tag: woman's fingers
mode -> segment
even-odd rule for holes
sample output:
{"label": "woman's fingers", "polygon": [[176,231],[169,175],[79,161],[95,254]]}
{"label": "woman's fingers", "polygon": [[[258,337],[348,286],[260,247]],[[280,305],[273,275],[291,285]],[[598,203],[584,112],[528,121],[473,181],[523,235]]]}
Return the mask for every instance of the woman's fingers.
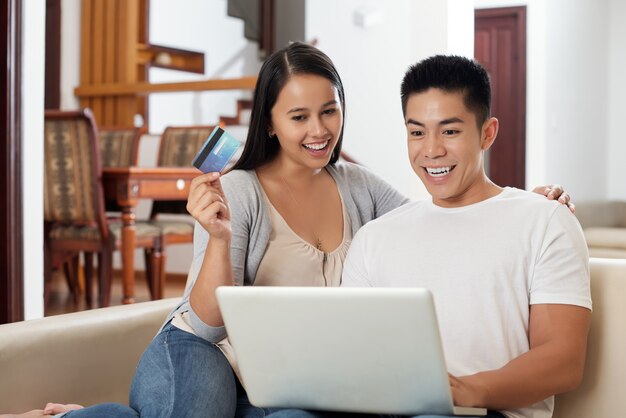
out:
{"label": "woman's fingers", "polygon": [[562,186],[557,184],[549,186],[551,187],[547,195],[548,199],[552,200],[557,199],[563,194],[564,190]]}
{"label": "woman's fingers", "polygon": [[220,195],[209,189],[208,189],[203,193],[196,198],[188,200],[187,209],[190,214],[198,213],[204,210],[211,204],[216,201],[226,204],[225,199]]}
{"label": "woman's fingers", "polygon": [[84,408],[82,405],[72,404],[49,403],[44,407],[44,412],[47,414],[57,414],[69,411],[76,410]]}
{"label": "woman's fingers", "polygon": [[230,214],[228,206],[223,203],[218,201],[214,201],[201,211],[199,211],[194,216],[199,223],[210,233],[213,226],[214,225],[221,221],[230,221]]}
{"label": "woman's fingers", "polygon": [[208,173],[197,177],[192,180],[187,205],[187,210],[193,215],[199,206],[201,211],[208,203],[214,200],[220,200],[225,203],[227,203],[219,178],[219,173]]}

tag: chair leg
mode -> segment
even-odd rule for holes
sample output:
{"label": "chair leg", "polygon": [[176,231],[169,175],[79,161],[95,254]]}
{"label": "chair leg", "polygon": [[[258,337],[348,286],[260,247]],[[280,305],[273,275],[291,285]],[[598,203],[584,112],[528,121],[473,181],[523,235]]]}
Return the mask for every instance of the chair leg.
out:
{"label": "chair leg", "polygon": [[67,284],[73,299],[75,305],[78,305],[79,301],[79,297],[80,293],[78,281],[78,270],[79,266],[78,254],[73,254],[66,259],[64,263],[64,270]]}
{"label": "chair leg", "polygon": [[44,245],[44,313],[47,309],[50,297],[50,290],[52,279],[52,255],[49,249],[47,244]]}
{"label": "chair leg", "polygon": [[145,248],[144,251],[145,276],[149,291],[152,299],[154,299],[154,284],[153,275],[154,275],[152,259],[153,258],[154,250],[153,248]]}
{"label": "chair leg", "polygon": [[165,268],[166,254],[161,248],[156,248],[151,251],[150,259],[145,263],[151,265],[150,272],[151,270],[151,275],[147,277],[151,293],[152,300],[162,299],[165,282]]}
{"label": "chair leg", "polygon": [[98,289],[99,307],[106,307],[110,305],[112,274],[112,247],[107,246],[98,253]]}
{"label": "chair leg", "polygon": [[88,307],[91,308],[93,301],[93,275],[94,271],[93,258],[94,254],[91,252],[84,252],[84,260],[85,266],[84,270],[85,286],[85,299]]}

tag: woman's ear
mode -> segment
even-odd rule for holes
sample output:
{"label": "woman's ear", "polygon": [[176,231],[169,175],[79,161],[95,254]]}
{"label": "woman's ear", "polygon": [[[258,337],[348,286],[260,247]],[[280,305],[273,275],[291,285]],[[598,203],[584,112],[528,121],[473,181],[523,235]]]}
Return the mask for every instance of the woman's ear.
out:
{"label": "woman's ear", "polygon": [[499,122],[497,118],[491,117],[485,121],[482,128],[481,149],[485,151],[489,149],[493,144],[497,136],[498,131],[499,127]]}

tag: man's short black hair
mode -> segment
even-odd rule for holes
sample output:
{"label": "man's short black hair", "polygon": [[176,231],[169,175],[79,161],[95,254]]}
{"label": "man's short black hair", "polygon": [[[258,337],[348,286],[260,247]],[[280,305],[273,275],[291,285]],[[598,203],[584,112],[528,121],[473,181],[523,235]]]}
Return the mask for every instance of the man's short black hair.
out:
{"label": "man's short black hair", "polygon": [[423,60],[411,66],[405,74],[401,87],[402,112],[405,116],[408,99],[412,94],[424,92],[431,88],[437,88],[449,93],[460,92],[464,97],[464,103],[468,110],[475,114],[479,128],[490,116],[491,94],[489,76],[486,70],[478,63],[470,59],[461,56],[445,55],[436,55]]}

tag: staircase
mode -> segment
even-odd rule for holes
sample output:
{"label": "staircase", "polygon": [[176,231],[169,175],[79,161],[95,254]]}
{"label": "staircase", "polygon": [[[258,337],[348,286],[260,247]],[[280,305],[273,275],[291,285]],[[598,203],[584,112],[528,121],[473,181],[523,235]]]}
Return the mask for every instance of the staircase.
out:
{"label": "staircase", "polygon": [[259,55],[263,59],[269,55],[274,51],[274,12],[275,0],[228,0],[227,5],[227,12],[228,16],[242,19],[244,22],[244,35],[247,39],[258,42],[259,46]]}

